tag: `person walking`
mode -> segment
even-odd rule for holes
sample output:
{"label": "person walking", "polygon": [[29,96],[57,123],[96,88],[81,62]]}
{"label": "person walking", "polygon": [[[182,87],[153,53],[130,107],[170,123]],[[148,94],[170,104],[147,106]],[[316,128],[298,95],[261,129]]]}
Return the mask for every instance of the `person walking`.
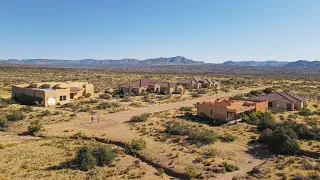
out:
{"label": "person walking", "polygon": [[100,120],[100,119],[98,116],[98,124]]}
{"label": "person walking", "polygon": [[91,118],[93,124],[94,117],[93,119],[93,115]]}

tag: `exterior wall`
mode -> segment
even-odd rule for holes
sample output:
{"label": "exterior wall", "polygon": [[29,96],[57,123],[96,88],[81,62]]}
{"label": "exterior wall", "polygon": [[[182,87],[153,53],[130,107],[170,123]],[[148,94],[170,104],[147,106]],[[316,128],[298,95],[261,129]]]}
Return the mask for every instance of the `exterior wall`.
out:
{"label": "exterior wall", "polygon": [[263,101],[263,102],[256,103],[255,107],[255,111],[266,112],[268,111],[268,102],[267,101]]}
{"label": "exterior wall", "polygon": [[295,110],[296,109],[300,109],[303,108],[304,104],[303,102],[296,102],[294,105]]}
{"label": "exterior wall", "polygon": [[287,109],[287,104],[291,104],[291,109],[289,109],[290,110],[294,110],[294,103],[293,103],[289,101],[270,101],[268,102],[272,102],[272,108],[277,108],[285,110],[288,110],[288,108]]}
{"label": "exterior wall", "polygon": [[[209,105],[205,105],[198,103],[197,106],[197,115],[202,116],[200,115],[204,114],[208,117],[212,119],[224,121],[228,120],[227,119],[227,109],[225,108],[215,108]],[[212,115],[211,113],[212,110]]]}
{"label": "exterior wall", "polygon": [[[50,98],[54,98],[55,100],[55,104],[63,104],[70,103],[70,87],[74,87],[85,88],[84,90],[74,92],[74,99],[75,99],[84,95],[88,93],[94,94],[94,90],[93,85],[88,83],[79,82],[59,83],[53,82],[51,83],[39,83],[27,84],[19,86],[12,86],[12,97],[16,94],[24,94],[35,97],[41,98],[44,101],[40,102],[45,106],[48,106],[48,99]],[[60,96],[66,96],[66,100],[60,100]],[[58,85],[63,88],[56,89],[55,86]],[[31,89],[33,88],[44,88],[42,89]],[[53,88],[49,90],[47,90],[49,88]]]}

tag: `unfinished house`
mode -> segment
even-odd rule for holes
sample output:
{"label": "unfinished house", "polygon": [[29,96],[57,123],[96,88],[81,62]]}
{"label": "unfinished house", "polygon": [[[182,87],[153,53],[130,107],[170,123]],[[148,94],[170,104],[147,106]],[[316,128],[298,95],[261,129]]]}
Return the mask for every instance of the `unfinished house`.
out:
{"label": "unfinished house", "polygon": [[34,99],[42,105],[45,106],[70,103],[72,100],[82,96],[86,96],[88,93],[92,94],[94,93],[94,89],[93,85],[86,82],[50,82],[48,83],[34,83],[30,84],[16,85],[12,86],[12,97],[14,98],[18,96],[23,94],[28,96]]}
{"label": "unfinished house", "polygon": [[205,88],[212,88],[219,89],[220,87],[220,85],[218,81],[213,80],[206,78],[202,80],[202,87]]}
{"label": "unfinished house", "polygon": [[128,84],[120,85],[119,87],[119,91],[124,92],[122,93],[131,92],[129,91],[134,92],[138,95],[144,94],[144,92],[148,91],[152,92],[156,92],[155,93],[160,91],[160,83],[154,80],[148,79],[143,79],[141,80],[137,80],[139,81],[132,82]]}
{"label": "unfinished house", "polygon": [[161,82],[160,85],[160,92],[163,93],[167,94],[176,93],[182,93],[184,91],[184,87],[180,85],[177,85],[171,82]]}
{"label": "unfinished house", "polygon": [[293,110],[302,108],[305,104],[306,106],[307,100],[304,98],[293,94],[282,92],[274,92],[276,93],[272,93],[255,97],[249,99],[254,100],[259,100],[268,101],[268,107],[271,108],[278,108],[280,109],[292,111]]}
{"label": "unfinished house", "polygon": [[197,105],[197,115],[209,117],[211,119],[223,121],[230,121],[237,120],[241,119],[244,114],[248,115],[254,112],[260,111],[261,112],[267,112],[268,110],[268,102],[266,101],[261,101],[239,100],[235,100],[228,98],[223,98],[219,99],[215,100],[217,101],[209,102],[198,102]]}

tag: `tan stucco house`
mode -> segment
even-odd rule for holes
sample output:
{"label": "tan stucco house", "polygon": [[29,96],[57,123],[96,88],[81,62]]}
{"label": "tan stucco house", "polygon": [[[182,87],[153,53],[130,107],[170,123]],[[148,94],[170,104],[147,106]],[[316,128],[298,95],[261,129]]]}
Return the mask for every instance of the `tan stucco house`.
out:
{"label": "tan stucco house", "polygon": [[282,92],[274,92],[276,93],[272,93],[255,97],[251,98],[251,100],[267,100],[268,102],[268,107],[271,108],[277,108],[291,111],[296,109],[300,109],[305,105],[307,104],[307,100],[304,98],[300,96],[295,95],[290,93]]}
{"label": "tan stucco house", "polygon": [[211,119],[223,121],[230,121],[239,119],[245,114],[250,114],[250,113],[259,111],[262,112],[267,112],[268,110],[268,101],[262,101],[240,100],[234,100],[230,98],[222,98],[216,100],[212,102],[198,102],[197,105],[197,115],[209,117]]}
{"label": "tan stucco house", "polygon": [[195,77],[187,79],[177,82],[178,85],[181,85],[186,88],[191,89],[209,88],[214,88],[219,89],[220,87],[220,85],[218,81],[216,81],[206,78],[198,78]]}
{"label": "tan stucco house", "polygon": [[89,93],[92,94],[94,93],[94,89],[93,85],[86,82],[49,82],[47,83],[34,83],[30,84],[16,85],[12,86],[12,95],[13,99],[16,96],[23,94],[27,95],[33,98],[37,101],[44,106],[54,105],[59,104],[63,104],[70,103],[73,99],[77,99],[79,97],[84,96]]}
{"label": "tan stucco house", "polygon": [[182,93],[184,91],[184,87],[180,85],[177,85],[171,82],[161,82],[160,85],[160,92],[168,94],[176,92],[178,93]]}
{"label": "tan stucco house", "polygon": [[140,95],[147,91],[155,92],[159,92],[160,90],[160,83],[157,81],[149,79],[143,79],[141,80],[137,80],[139,81],[132,82],[128,84],[121,85],[119,86],[119,90],[124,93],[129,92],[131,91],[137,93],[135,94]]}

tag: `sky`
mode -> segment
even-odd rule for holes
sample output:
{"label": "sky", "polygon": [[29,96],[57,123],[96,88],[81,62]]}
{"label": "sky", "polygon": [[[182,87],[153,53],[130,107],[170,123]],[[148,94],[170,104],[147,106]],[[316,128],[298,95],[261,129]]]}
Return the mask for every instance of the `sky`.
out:
{"label": "sky", "polygon": [[80,59],[115,59],[130,58],[143,59],[161,57],[183,56],[195,60],[199,60],[212,63],[219,63],[228,60],[238,61],[247,60],[254,60],[259,61],[268,60],[294,61],[299,59],[320,60],[320,0],[159,0],[23,0],[0,0],[0,59],[19,59],[40,58],[69,59],[73,60]]}

